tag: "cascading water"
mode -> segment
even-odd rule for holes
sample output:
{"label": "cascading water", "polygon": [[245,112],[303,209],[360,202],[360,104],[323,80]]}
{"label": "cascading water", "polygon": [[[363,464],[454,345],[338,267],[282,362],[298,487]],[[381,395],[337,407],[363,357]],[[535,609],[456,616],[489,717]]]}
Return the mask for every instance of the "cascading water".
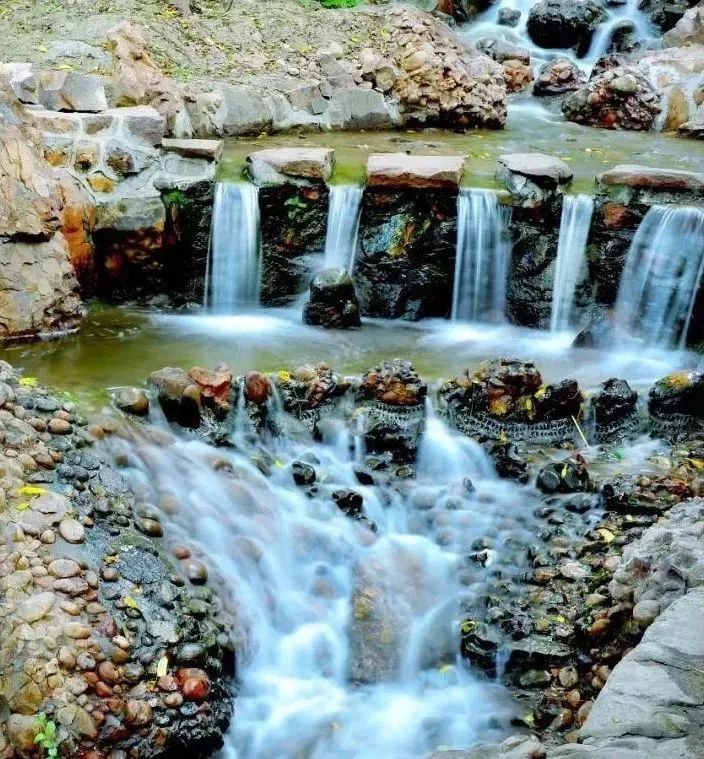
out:
{"label": "cascading water", "polygon": [[258,305],[259,287],[260,231],[258,188],[250,183],[233,183],[223,182],[216,185],[206,279],[205,308],[217,313],[224,314],[233,313],[244,308],[250,308]]}
{"label": "cascading water", "polygon": [[626,335],[647,341],[648,345],[664,348],[684,346],[704,271],[704,209],[695,207],[655,206],[650,208],[638,229],[630,247],[621,280],[615,310],[616,328]]}
{"label": "cascading water", "polygon": [[340,268],[352,273],[355,257],[358,232],[361,214],[361,203],[363,195],[363,188],[355,185],[331,185],[329,196],[329,208],[324,255],[324,268]]}
{"label": "cascading water", "polygon": [[[250,436],[236,436],[236,449],[216,449],[189,439],[165,446],[114,440],[104,445],[126,446],[131,466],[124,470],[140,497],[151,503],[170,502],[170,530],[174,537],[194,544],[223,580],[238,620],[238,688],[236,714],[222,753],[223,759],[274,759],[279,757],[421,759],[439,747],[467,748],[479,742],[500,740],[507,732],[513,709],[501,685],[476,677],[458,655],[460,609],[473,614],[486,595],[491,571],[480,564],[467,569],[466,554],[479,538],[492,541],[502,577],[522,570],[513,553],[517,542],[528,545],[533,508],[515,508],[516,500],[532,497],[494,475],[490,461],[479,447],[457,437],[434,414],[424,436],[418,477],[414,487],[401,490],[387,485],[359,486],[350,444],[342,445],[339,428],[322,444],[278,438],[267,442],[273,460],[269,477],[260,472],[261,448]],[[339,488],[352,488],[364,496],[365,515],[377,525],[377,534],[339,511],[330,495]],[[307,492],[292,483],[291,462],[314,460],[318,478],[315,491]],[[438,445],[449,445],[453,455],[449,459]]]}
{"label": "cascading water", "polygon": [[505,313],[506,285],[510,252],[510,245],[508,229],[509,210],[500,204],[496,193],[490,190],[463,188],[458,197],[458,233],[452,309],[452,321],[502,321]]}
{"label": "cascading water", "polygon": [[591,196],[581,194],[576,196],[564,195],[554,279],[551,319],[551,331],[559,331],[567,329],[571,326],[574,307],[574,299],[577,286],[586,273],[586,247],[589,234],[594,202]]}

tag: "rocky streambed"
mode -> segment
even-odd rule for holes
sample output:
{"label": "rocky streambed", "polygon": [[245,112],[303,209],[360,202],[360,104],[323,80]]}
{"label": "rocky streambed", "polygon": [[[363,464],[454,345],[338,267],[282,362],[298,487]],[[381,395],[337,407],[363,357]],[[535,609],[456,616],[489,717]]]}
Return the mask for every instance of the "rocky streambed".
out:
{"label": "rocky streambed", "polygon": [[[261,756],[265,751],[316,746],[321,755],[355,751],[360,735],[377,725],[371,749],[425,756],[444,745],[467,751],[458,756],[638,756],[641,750],[697,757],[701,747],[701,677],[696,663],[704,561],[700,397],[704,381],[698,373],[671,374],[648,393],[648,414],[626,382],[611,380],[589,398],[574,380],[545,385],[536,366],[495,360],[437,387],[428,385],[408,361],[381,362],[359,378],[344,377],[326,365],[236,376],[226,367],[158,370],[147,387],[113,390],[116,411],[87,422],[73,402],[3,365],[2,693],[6,704],[2,750],[7,757],[42,753],[35,741],[44,723],[53,723],[59,755],[93,757],[213,755],[227,730],[224,755]],[[461,706],[479,698],[486,705],[469,717]],[[388,721],[399,707],[404,715],[392,730]]]}

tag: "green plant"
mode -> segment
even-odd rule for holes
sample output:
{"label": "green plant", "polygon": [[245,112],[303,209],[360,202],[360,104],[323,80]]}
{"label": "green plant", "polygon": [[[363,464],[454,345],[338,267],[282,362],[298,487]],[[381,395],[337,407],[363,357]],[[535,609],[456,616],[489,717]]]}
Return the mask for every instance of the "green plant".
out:
{"label": "green plant", "polygon": [[343,8],[349,8],[354,7],[360,4],[363,0],[317,0],[323,7],[328,8],[338,9]]}
{"label": "green plant", "polygon": [[42,748],[44,752],[44,756],[50,759],[55,759],[59,756],[58,749],[57,728],[55,723],[49,719],[45,713],[41,713],[37,715],[36,722],[40,730],[35,737],[34,743]]}

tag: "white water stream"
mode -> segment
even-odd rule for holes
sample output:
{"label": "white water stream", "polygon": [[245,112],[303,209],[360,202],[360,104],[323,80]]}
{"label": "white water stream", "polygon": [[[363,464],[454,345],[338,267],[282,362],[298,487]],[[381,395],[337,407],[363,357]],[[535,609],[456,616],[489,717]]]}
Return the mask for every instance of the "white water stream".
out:
{"label": "white water stream", "polygon": [[327,268],[341,268],[352,274],[355,259],[357,239],[361,214],[361,203],[363,195],[363,187],[356,185],[331,185],[329,192],[329,207],[323,266]]}
{"label": "white water stream", "polygon": [[229,314],[258,305],[260,258],[260,219],[257,187],[248,183],[238,183],[220,182],[216,186],[211,229],[209,256],[206,274],[206,290],[205,305],[207,310],[222,314]]}
{"label": "white water stream", "polygon": [[458,197],[458,227],[452,310],[452,321],[503,321],[505,313],[506,289],[510,252],[510,244],[508,231],[509,209],[499,203],[497,194],[490,190],[463,188]]}
{"label": "white water stream", "polygon": [[551,332],[568,329],[572,324],[576,287],[586,274],[586,250],[593,210],[594,202],[591,196],[581,194],[576,196],[565,195],[563,201],[553,291],[553,297],[551,317]]}
{"label": "white water stream", "polygon": [[648,211],[636,233],[630,247],[621,279],[615,310],[615,326],[626,337],[635,337],[648,345],[663,348],[684,347],[693,311],[704,273],[704,209],[696,207],[668,206],[654,206]]}
{"label": "white water stream", "polygon": [[[179,508],[170,519],[176,536],[200,547],[203,557],[222,578],[237,615],[239,688],[236,713],[222,753],[223,759],[268,759],[298,757],[309,759],[421,759],[439,747],[466,748],[479,742],[497,740],[507,733],[512,708],[504,689],[469,670],[458,654],[460,603],[470,610],[485,589],[487,568],[466,565],[464,558],[475,539],[490,536],[501,558],[508,536],[527,535],[526,520],[532,520],[529,493],[495,477],[490,461],[475,442],[457,438],[432,412],[421,448],[418,478],[412,487],[358,486],[353,470],[352,435],[337,430],[331,440],[318,444],[279,439],[265,443],[273,458],[271,476],[266,478],[255,464],[262,450],[238,438],[239,452],[211,448],[199,442],[180,441],[168,446],[130,445],[130,478],[144,499],[157,504],[166,497]],[[332,502],[331,491],[343,487],[363,493],[366,515],[379,526],[376,534],[343,514]],[[308,494],[292,483],[290,464],[294,459],[314,463],[318,477],[317,492]]]}

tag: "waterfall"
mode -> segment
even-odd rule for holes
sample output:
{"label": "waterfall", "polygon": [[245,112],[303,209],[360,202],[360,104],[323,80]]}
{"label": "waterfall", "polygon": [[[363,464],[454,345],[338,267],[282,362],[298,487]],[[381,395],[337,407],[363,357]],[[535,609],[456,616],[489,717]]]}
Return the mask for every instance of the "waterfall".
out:
{"label": "waterfall", "polygon": [[[463,747],[503,739],[513,712],[502,685],[477,677],[460,657],[458,622],[466,613],[478,613],[495,571],[509,576],[526,570],[512,541],[527,545],[536,529],[532,506],[516,510],[515,503],[533,497],[513,483],[497,479],[486,453],[472,441],[450,431],[433,414],[424,442],[424,463],[414,487],[402,491],[384,480],[361,487],[347,442],[339,451],[339,429],[329,443],[280,436],[274,441],[277,465],[265,474],[260,470],[261,444],[246,434],[234,433],[235,448],[214,448],[190,438],[173,438],[171,446],[115,437],[103,442],[111,454],[126,453],[131,464],[122,471],[145,500],[159,505],[168,495],[171,508],[162,518],[174,540],[187,542],[207,562],[224,604],[232,608],[236,623],[238,674],[237,714],[226,737],[221,759],[256,759],[279,756],[411,759],[423,759],[441,746]],[[354,489],[362,496],[365,515],[376,524],[376,533],[339,510],[332,495],[339,489]],[[466,576],[467,548],[490,534],[496,558],[489,570],[481,564],[471,566],[471,583]],[[293,461],[315,461],[317,486],[309,491],[293,484]],[[450,442],[453,453],[448,460],[444,446]],[[230,466],[213,467],[215,457]]]}
{"label": "waterfall", "polygon": [[216,185],[206,279],[205,307],[212,311],[226,314],[257,305],[259,292],[259,273],[260,239],[258,189],[253,184],[221,182]]}
{"label": "waterfall", "polygon": [[496,321],[503,320],[505,309],[507,276],[510,251],[510,244],[508,231],[509,209],[499,204],[497,194],[489,190],[467,188],[461,190],[458,199],[458,230],[452,308],[452,321]]}
{"label": "waterfall", "polygon": [[657,347],[684,347],[704,268],[704,209],[695,207],[653,206],[648,211],[637,231],[629,249],[620,283],[615,310],[616,327],[626,334],[640,338]]}
{"label": "waterfall", "polygon": [[359,228],[363,188],[356,185],[334,185],[329,188],[329,207],[324,256],[324,268],[342,268],[352,273],[355,258],[357,237]]}
{"label": "waterfall", "polygon": [[574,298],[577,285],[584,275],[586,266],[586,247],[589,234],[593,208],[593,197],[586,195],[569,196],[565,195],[563,200],[558,247],[554,279],[551,321],[551,332],[570,328],[574,302]]}

